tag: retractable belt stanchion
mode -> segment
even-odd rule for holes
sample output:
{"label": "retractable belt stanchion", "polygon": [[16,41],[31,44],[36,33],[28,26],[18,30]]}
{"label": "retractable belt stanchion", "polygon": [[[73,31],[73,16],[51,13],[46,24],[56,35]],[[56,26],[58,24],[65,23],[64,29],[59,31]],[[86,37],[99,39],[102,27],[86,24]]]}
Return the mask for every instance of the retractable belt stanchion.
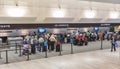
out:
{"label": "retractable belt stanchion", "polygon": [[45,58],[48,58],[47,51],[47,47],[49,46],[45,46],[45,50],[46,48],[45,53]]}
{"label": "retractable belt stanchion", "polygon": [[0,59],[2,59],[1,54],[1,50],[0,53]]}
{"label": "retractable belt stanchion", "polygon": [[21,45],[19,45],[19,56],[22,56],[21,49]]}
{"label": "retractable belt stanchion", "polygon": [[17,50],[17,42],[15,40],[15,53],[17,54],[18,53]]}
{"label": "retractable belt stanchion", "polygon": [[71,54],[73,54],[73,39],[70,39],[71,47]]}
{"label": "retractable belt stanchion", "polygon": [[6,64],[10,63],[8,61],[8,50],[4,50],[6,51]]}
{"label": "retractable belt stanchion", "polygon": [[62,48],[62,42],[60,45],[60,49],[59,56],[62,56],[62,52],[61,54]]}
{"label": "retractable belt stanchion", "polygon": [[30,59],[29,54],[29,48],[28,50],[27,57],[27,61],[31,60]]}
{"label": "retractable belt stanchion", "polygon": [[119,46],[119,60],[120,58],[120,44]]}
{"label": "retractable belt stanchion", "polygon": [[61,41],[61,50],[62,52],[62,47],[63,43]]}
{"label": "retractable belt stanchion", "polygon": [[2,48],[4,48],[3,43],[2,41]]}
{"label": "retractable belt stanchion", "polygon": [[99,49],[103,50],[103,38],[101,38],[101,48]]}

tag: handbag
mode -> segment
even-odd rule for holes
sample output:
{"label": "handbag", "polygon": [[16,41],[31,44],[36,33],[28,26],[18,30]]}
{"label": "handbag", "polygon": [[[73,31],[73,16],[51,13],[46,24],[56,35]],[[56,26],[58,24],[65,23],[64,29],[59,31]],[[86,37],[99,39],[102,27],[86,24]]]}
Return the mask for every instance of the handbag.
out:
{"label": "handbag", "polygon": [[113,46],[118,47],[118,43],[117,42],[113,42],[112,44]]}

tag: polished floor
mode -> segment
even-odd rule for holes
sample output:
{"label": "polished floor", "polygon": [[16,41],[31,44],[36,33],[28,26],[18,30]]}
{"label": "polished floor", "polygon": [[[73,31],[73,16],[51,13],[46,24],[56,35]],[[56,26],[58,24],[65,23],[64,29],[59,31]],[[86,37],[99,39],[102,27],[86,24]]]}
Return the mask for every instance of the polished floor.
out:
{"label": "polished floor", "polygon": [[120,51],[119,47],[116,52],[110,52],[110,49],[102,50],[93,51],[89,52],[80,53],[76,54],[68,55],[53,57],[49,58],[41,59],[34,60],[21,62],[8,64],[0,65],[0,69],[120,69],[120,53],[119,49]]}
{"label": "polished floor", "polygon": [[[101,41],[97,41],[95,42],[88,42],[90,43],[86,46],[73,46],[73,50],[74,54],[83,52],[87,52],[91,51],[100,50],[101,46]],[[8,62],[11,63],[19,62],[26,61],[27,57],[28,56],[23,56],[19,57],[18,55],[19,55],[19,50],[17,52],[18,52],[17,55],[15,52],[15,47],[11,47],[7,50],[9,50],[13,49],[14,51],[8,51]],[[71,52],[71,44],[63,44],[62,47],[62,55],[69,55]],[[40,52],[36,51],[38,52],[34,55],[32,55],[34,54],[30,55],[30,59],[32,60],[39,59],[44,59],[45,57],[45,53],[44,52]],[[103,41],[103,49],[109,49],[111,46],[110,41],[105,41],[107,40]],[[2,60],[1,58],[0,61],[0,65],[5,63],[6,61],[6,52],[2,52],[1,53]],[[59,55],[59,52],[58,52],[52,51],[54,52],[48,52],[48,58],[53,57],[55,57]],[[1,51],[2,51],[5,49],[1,49]],[[13,46],[15,45],[11,45],[9,46]],[[19,46],[18,48],[19,49]]]}

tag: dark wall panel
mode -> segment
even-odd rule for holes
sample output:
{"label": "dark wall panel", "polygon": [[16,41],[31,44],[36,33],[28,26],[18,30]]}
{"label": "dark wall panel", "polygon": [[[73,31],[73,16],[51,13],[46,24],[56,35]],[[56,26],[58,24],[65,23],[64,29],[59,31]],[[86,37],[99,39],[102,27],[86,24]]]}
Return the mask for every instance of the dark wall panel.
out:
{"label": "dark wall panel", "polygon": [[46,24],[0,24],[0,30],[9,29],[7,30],[12,29],[33,29],[41,27],[48,28],[73,28],[86,27],[103,27],[116,26],[120,25],[120,23],[108,23],[110,24],[106,23],[108,24],[104,23],[69,23],[65,24],[67,23],[63,24],[59,23],[61,24],[50,23],[48,24],[44,23]]}

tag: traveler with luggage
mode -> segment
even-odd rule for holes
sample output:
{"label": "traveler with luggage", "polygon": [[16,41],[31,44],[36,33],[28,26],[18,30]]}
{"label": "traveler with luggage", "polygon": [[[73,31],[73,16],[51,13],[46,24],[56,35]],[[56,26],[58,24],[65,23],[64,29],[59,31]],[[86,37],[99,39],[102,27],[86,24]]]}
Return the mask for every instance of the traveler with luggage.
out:
{"label": "traveler with luggage", "polygon": [[116,35],[112,35],[111,44],[111,52],[113,52],[113,50],[116,51],[116,47],[118,46],[117,41]]}
{"label": "traveler with luggage", "polygon": [[38,41],[39,43],[38,47],[38,51],[41,52],[42,51],[43,53],[43,48],[44,44],[43,46],[44,42],[44,38],[41,36]]}
{"label": "traveler with luggage", "polygon": [[54,51],[55,48],[54,45],[56,41],[55,36],[54,38],[54,34],[53,33],[49,39],[50,41],[51,51]]}
{"label": "traveler with luggage", "polygon": [[29,53],[29,43],[26,38],[23,40],[23,50],[22,54],[25,55]]}

